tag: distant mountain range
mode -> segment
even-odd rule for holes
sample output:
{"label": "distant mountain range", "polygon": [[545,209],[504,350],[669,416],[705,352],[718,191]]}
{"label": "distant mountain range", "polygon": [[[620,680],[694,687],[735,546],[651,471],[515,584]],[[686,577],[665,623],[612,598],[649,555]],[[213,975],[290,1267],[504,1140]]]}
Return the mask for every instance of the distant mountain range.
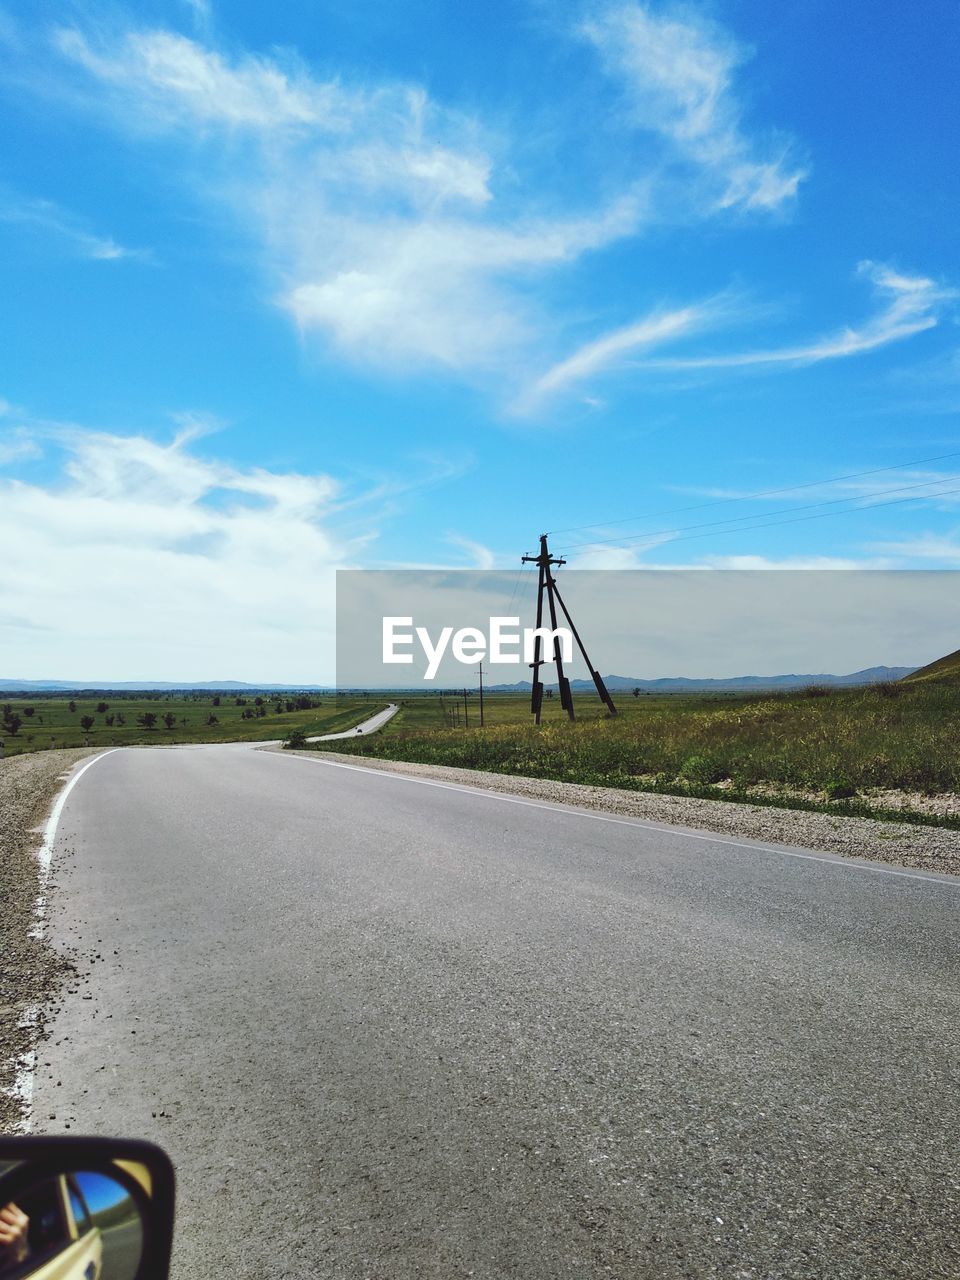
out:
{"label": "distant mountain range", "polygon": [[[918,670],[914,667],[880,667],[867,668],[847,675],[817,674],[798,674],[720,678],[699,678],[671,677],[652,680],[614,675],[603,676],[610,692],[630,692],[634,687],[649,692],[669,693],[792,689],[814,685],[841,686],[857,686],[900,679]],[[116,682],[108,684],[74,681],[0,679],[0,693],[51,692],[194,692],[199,691],[256,693],[261,692],[333,692],[333,686],[270,684],[253,684],[239,681],[177,682]],[[531,687],[529,680],[515,683],[486,686],[488,692],[529,692]],[[570,683],[574,691],[593,691],[593,680],[576,679]],[[546,683],[544,688],[557,689],[556,683]]]}
{"label": "distant mountain range", "polygon": [[[794,674],[767,676],[745,676],[725,678],[691,678],[681,677],[661,678],[653,680],[612,675],[602,677],[609,691],[623,692],[638,688],[645,692],[669,693],[674,692],[770,690],[800,688],[818,685],[838,687],[858,686],[901,679],[918,669],[913,667],[894,667],[878,666],[845,675],[821,674]],[[529,680],[513,684],[490,686],[490,692],[525,692],[531,689]],[[577,679],[570,682],[574,691],[591,691],[595,688],[592,680]],[[557,689],[556,682],[545,684],[545,688]]]}
{"label": "distant mountain range", "polygon": [[0,678],[0,692],[41,692],[58,691],[78,693],[82,692],[159,691],[183,692],[202,691],[272,692],[332,692],[332,686],[274,684],[253,684],[236,681],[215,681],[190,683],[162,682],[131,682],[95,683],[87,681],[25,680]]}

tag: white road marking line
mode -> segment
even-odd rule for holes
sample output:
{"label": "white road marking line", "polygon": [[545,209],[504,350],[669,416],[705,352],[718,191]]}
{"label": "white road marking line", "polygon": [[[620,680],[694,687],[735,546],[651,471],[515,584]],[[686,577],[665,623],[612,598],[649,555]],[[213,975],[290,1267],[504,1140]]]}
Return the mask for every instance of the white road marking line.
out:
{"label": "white road marking line", "polygon": [[[45,932],[47,898],[46,893],[51,871],[53,848],[59,822],[66,800],[85,772],[101,759],[123,748],[112,748],[101,753],[85,763],[69,780],[58,795],[44,829],[41,845],[37,851],[39,891],[34,908],[35,924],[28,933],[31,938],[42,940]],[[11,1095],[21,1103],[23,1117],[19,1130],[24,1133],[31,1132],[34,1080],[37,1064],[37,1050],[31,1050],[20,1059]],[[36,1026],[39,1022],[41,1007],[35,1003],[25,1010],[18,1021],[18,1028],[25,1029]]]}
{"label": "white road marking line", "polygon": [[694,833],[678,827],[635,819],[621,818],[554,803],[536,801],[475,787],[413,777],[409,775],[302,756],[291,756],[305,762],[396,779],[400,781],[444,789],[601,822],[666,833],[688,839],[723,845],[754,852],[764,852],[801,860],[813,861],[849,870],[910,879],[960,890],[960,879],[945,879],[929,873],[873,866],[838,857],[799,852],[757,842],[747,843],[716,835]]}

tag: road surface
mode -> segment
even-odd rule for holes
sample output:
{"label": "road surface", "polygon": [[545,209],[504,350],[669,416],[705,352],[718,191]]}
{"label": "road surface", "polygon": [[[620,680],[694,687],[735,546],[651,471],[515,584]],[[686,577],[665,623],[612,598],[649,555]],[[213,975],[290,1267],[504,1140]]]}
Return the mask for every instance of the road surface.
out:
{"label": "road surface", "polygon": [[306,741],[311,742],[329,741],[354,737],[360,735],[365,735],[377,732],[400,710],[399,705],[391,703],[384,709],[347,731],[314,736],[307,738]]}
{"label": "road surface", "polygon": [[235,747],[115,751],[96,761],[67,798],[56,845],[53,938],[76,949],[85,973],[55,1021],[35,1086],[35,1129],[152,1137],[170,1150],[180,1175],[175,1277],[259,1276],[349,1280],[729,1277],[733,1280],[943,1278],[959,1275],[960,882],[556,807],[307,758]]}

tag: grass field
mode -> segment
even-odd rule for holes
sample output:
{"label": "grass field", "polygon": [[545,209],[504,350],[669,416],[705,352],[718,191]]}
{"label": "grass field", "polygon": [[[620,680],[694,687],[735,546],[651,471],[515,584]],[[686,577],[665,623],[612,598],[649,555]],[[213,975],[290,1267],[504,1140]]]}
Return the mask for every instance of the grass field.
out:
{"label": "grass field", "polygon": [[[107,692],[71,697],[11,697],[0,694],[0,708],[11,708],[0,729],[7,756],[49,747],[147,745],[192,742],[259,741],[282,738],[298,727],[308,735],[345,730],[384,706],[384,700],[332,695],[309,695],[310,706],[296,708],[296,696],[242,695],[208,693],[180,695],[113,694]],[[11,716],[21,720],[16,735],[10,732]],[[143,716],[156,716],[152,729],[142,722]],[[84,717],[93,721],[88,729],[83,726]],[[164,718],[171,718],[169,728]]]}
{"label": "grass field", "polygon": [[544,724],[534,727],[524,698],[495,696],[486,700],[486,727],[480,731],[473,699],[468,727],[453,727],[449,710],[435,698],[410,699],[381,735],[336,746],[351,753],[632,789],[670,791],[764,801],[780,789],[781,799],[813,807],[822,802],[850,812],[879,811],[863,794],[885,789],[928,794],[960,793],[960,680],[932,679],[851,689],[819,689],[770,695],[619,697],[617,719],[606,718],[597,700],[585,695],[576,699],[577,722],[570,724],[555,701],[545,703]]}

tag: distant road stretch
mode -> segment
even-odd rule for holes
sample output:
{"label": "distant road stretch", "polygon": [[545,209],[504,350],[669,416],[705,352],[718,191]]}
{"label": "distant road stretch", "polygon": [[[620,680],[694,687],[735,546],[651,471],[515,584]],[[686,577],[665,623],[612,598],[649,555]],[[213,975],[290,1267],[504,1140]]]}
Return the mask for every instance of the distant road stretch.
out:
{"label": "distant road stretch", "polygon": [[42,1047],[33,1116],[38,1130],[144,1135],[169,1148],[179,1174],[175,1277],[306,1276],[335,1280],[687,1278],[861,1280],[960,1276],[960,1042],[960,882],[670,828],[306,757],[231,746],[118,750],[96,761],[67,798],[54,851],[53,939],[74,949],[81,973]]}
{"label": "distant road stretch", "polygon": [[378,731],[399,711],[399,705],[390,703],[387,707],[348,731],[309,737],[308,742],[328,741],[349,738]]}

